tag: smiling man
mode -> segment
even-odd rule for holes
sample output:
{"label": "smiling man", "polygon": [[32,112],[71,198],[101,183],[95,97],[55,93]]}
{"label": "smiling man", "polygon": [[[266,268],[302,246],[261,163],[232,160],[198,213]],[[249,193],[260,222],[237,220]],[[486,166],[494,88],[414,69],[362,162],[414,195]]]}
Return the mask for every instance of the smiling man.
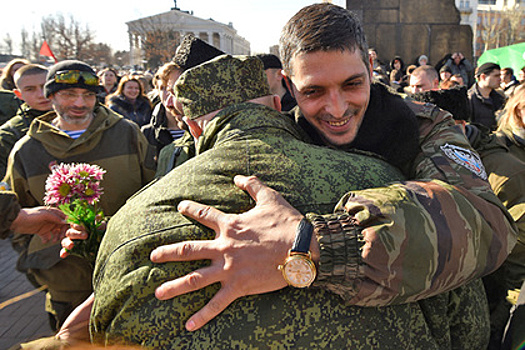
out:
{"label": "smiling man", "polygon": [[[187,330],[197,330],[239,298],[266,290],[281,290],[284,277],[270,259],[284,263],[295,240],[301,240],[308,230],[296,230],[304,216],[314,227],[314,236],[309,247],[316,265],[317,277],[311,286],[334,292],[351,304],[366,306],[388,305],[420,300],[421,308],[432,308],[425,298],[461,287],[451,292],[456,295],[440,294],[444,301],[436,307],[447,309],[451,318],[435,319],[430,309],[428,314],[431,327],[441,324],[439,332],[445,331],[447,335],[436,339],[445,347],[483,348],[487,341],[487,316],[483,297],[473,309],[480,312],[477,326],[454,327],[455,321],[465,325],[470,322],[466,315],[445,300],[470,300],[461,292],[469,289],[479,296],[483,292],[478,277],[496,269],[505,259],[516,239],[511,217],[491,191],[478,156],[450,115],[433,106],[407,103],[381,85],[371,84],[371,63],[363,30],[356,16],[340,7],[325,3],[305,7],[289,20],[282,33],[280,49],[284,72],[299,107],[295,112],[296,121],[310,136],[313,143],[334,148],[373,152],[404,171],[411,181],[384,187],[350,192],[343,197],[335,213],[309,213],[305,216],[293,211],[279,195],[252,178],[238,181],[257,201],[255,208],[241,215],[225,214],[209,206],[186,201],[178,205],[181,212],[214,229],[217,235],[215,240],[185,242],[159,248],[151,253],[152,262],[211,260],[210,266],[160,285],[156,291],[158,299],[169,299],[218,282],[222,287],[206,306],[186,321]],[[235,249],[248,231],[259,251]],[[237,263],[248,258],[255,263],[249,265]],[[470,286],[460,287],[469,281],[474,281]]]}
{"label": "smiling man", "polygon": [[[101,200],[101,205],[106,215],[112,215],[134,193],[151,180],[154,174],[153,153],[148,153],[148,143],[136,125],[97,103],[96,95],[100,88],[98,78],[93,69],[82,61],[61,61],[50,68],[45,79],[44,94],[51,102],[53,110],[33,120],[26,135],[16,143],[10,155],[5,180],[18,197],[20,206],[24,208],[43,205],[46,179],[51,172],[50,168],[53,164],[83,162],[99,165],[107,171],[102,184],[106,191]],[[54,325],[59,327],[71,310],[83,301],[92,292],[91,281],[92,268],[88,262],[72,255],[61,261],[59,256],[60,246],[58,242],[44,243],[34,235],[18,234],[14,239],[14,244],[20,255],[17,265],[18,269],[27,273],[39,284],[48,286],[46,308]]]}

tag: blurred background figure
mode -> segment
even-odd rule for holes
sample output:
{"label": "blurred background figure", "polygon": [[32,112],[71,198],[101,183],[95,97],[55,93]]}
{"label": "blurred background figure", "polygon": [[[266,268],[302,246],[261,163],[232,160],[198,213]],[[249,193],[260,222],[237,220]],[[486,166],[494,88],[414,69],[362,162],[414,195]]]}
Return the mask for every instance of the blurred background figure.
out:
{"label": "blurred background figure", "polygon": [[156,158],[163,147],[180,138],[184,135],[184,131],[179,126],[175,117],[168,108],[166,108],[169,95],[168,90],[168,82],[172,82],[171,87],[181,74],[183,72],[178,65],[172,62],[168,62],[158,70],[154,80],[160,102],[155,105],[150,122],[141,128],[141,130],[150,144],[156,148]]}
{"label": "blurred background figure", "polygon": [[512,96],[516,87],[520,84],[514,75],[514,72],[512,68],[508,67],[501,69],[501,75],[500,73],[501,81],[501,88],[503,91],[505,95],[506,99],[507,99]]}
{"label": "blurred background figure", "polygon": [[520,84],[521,84],[525,83],[525,66],[522,68],[521,69],[518,74],[518,80]]}
{"label": "blurred background figure", "polygon": [[291,95],[285,83],[282,73],[282,64],[280,60],[276,55],[270,54],[259,54],[255,56],[260,59],[263,63],[265,72],[267,77],[270,88],[271,93],[280,97],[281,101],[282,111],[288,111],[296,106],[296,101]]}
{"label": "blurred background figure", "polygon": [[116,91],[112,94],[107,96],[106,101],[107,106],[124,117],[133,121],[141,127],[149,123],[152,112],[152,107],[150,101],[144,93],[143,87],[137,77],[128,75],[121,79]]}
{"label": "blurred background figure", "polygon": [[492,130],[496,129],[496,112],[502,109],[505,103],[505,97],[496,90],[499,89],[501,83],[500,66],[494,63],[487,62],[476,68],[476,73],[475,73],[477,81],[469,90],[468,94],[471,106],[472,114],[472,121],[484,125]]}
{"label": "blurred background figure", "polygon": [[472,71],[473,73],[473,67],[469,60],[465,58],[461,52],[454,52],[450,58],[446,60],[445,65],[450,67],[453,75],[459,74],[462,76],[464,84],[469,88],[474,82],[473,77]]}
{"label": "blurred background figure", "polygon": [[410,77],[410,92],[413,94],[420,92],[439,89],[439,80],[437,72],[434,67],[429,65],[425,65],[419,67],[414,70]]}
{"label": "blurred background figure", "polygon": [[395,56],[390,63],[390,72],[389,76],[390,82],[390,86],[391,86],[398,91],[404,87],[408,85],[405,73],[405,64],[400,56]]}
{"label": "blurred background figure", "polygon": [[427,56],[423,54],[424,55],[420,55],[417,61],[417,65],[420,66],[422,66],[429,65],[429,61]]}
{"label": "blurred background figure", "polygon": [[452,72],[451,68],[448,66],[445,65],[440,68],[439,73],[440,81],[444,81],[448,79],[453,75]]}
{"label": "blurred background figure", "polygon": [[14,75],[18,69],[25,65],[30,64],[29,60],[17,58],[10,61],[3,70],[0,79],[0,87],[5,90],[11,90],[15,89]]}
{"label": "blurred background figure", "polygon": [[6,172],[8,159],[10,153],[15,143],[26,134],[32,121],[37,117],[46,113],[52,109],[51,101],[44,96],[44,86],[48,70],[44,66],[29,64],[24,66],[15,73],[14,79],[16,87],[14,92],[22,102],[15,115],[0,127],[0,178],[3,178]]}
{"label": "blurred background figure", "polygon": [[98,73],[98,75],[100,80],[100,84],[103,88],[97,96],[100,103],[105,104],[107,96],[115,92],[117,88],[119,80],[118,72],[112,68],[105,68]]}

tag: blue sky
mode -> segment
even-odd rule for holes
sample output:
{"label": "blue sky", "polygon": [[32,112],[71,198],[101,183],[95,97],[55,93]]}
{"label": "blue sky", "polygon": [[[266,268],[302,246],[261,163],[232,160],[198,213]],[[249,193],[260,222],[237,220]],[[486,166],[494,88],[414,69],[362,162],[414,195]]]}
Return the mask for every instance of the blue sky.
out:
{"label": "blue sky", "polygon": [[[67,18],[71,15],[82,24],[87,24],[96,36],[96,42],[104,42],[119,50],[129,50],[126,22],[140,18],[168,11],[175,5],[173,0],[131,0],[127,1],[91,0],[79,2],[68,0],[31,0],[23,2],[23,11],[18,15],[11,13],[4,7],[4,15],[0,25],[0,40],[3,46],[5,37],[9,33],[14,43],[14,53],[18,53],[18,45],[22,28],[26,29],[29,33],[40,29],[41,18],[50,15],[60,13]],[[278,43],[279,34],[286,21],[302,7],[322,1],[290,0],[177,0],[177,6],[182,10],[192,10],[195,16],[206,19],[210,18],[226,24],[232,22],[239,35],[250,41],[252,52],[257,53],[268,52],[269,47]],[[336,4],[345,6],[346,0],[332,0]]]}

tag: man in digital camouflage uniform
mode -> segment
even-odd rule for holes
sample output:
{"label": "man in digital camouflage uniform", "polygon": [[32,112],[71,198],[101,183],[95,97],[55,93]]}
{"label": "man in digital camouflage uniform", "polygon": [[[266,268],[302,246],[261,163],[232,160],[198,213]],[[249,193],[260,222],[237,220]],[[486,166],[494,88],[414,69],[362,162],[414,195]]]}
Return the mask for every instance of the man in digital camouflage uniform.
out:
{"label": "man in digital camouflage uniform", "polygon": [[[364,33],[356,17],[346,10],[330,4],[318,4],[304,8],[287,23],[281,38],[281,56],[289,82],[298,102],[297,122],[317,144],[346,149],[367,150],[383,156],[388,162],[401,168],[412,181],[385,188],[351,192],[341,200],[345,211],[321,216],[313,214],[306,215],[314,223],[316,240],[312,240],[310,250],[318,267],[318,276],[313,285],[333,292],[355,305],[378,306],[423,299],[474,280],[476,293],[480,293],[478,278],[496,269],[503,261],[515,243],[516,236],[511,217],[491,191],[481,161],[449,114],[429,105],[403,104],[381,86],[370,83],[370,65]],[[255,179],[238,180],[255,197],[264,197],[253,209],[241,215],[225,214],[209,206],[188,201],[180,204],[179,211],[216,230],[216,239],[209,241],[192,241],[163,247],[152,252],[152,260],[159,263],[169,261],[210,260],[212,265],[162,285],[155,292],[158,299],[169,299],[220,281],[221,289],[207,305],[186,321],[187,330],[199,329],[239,297],[283,288],[286,284],[276,266],[284,262],[295,236],[295,228],[304,215],[294,210],[277,194]],[[451,327],[468,340],[468,327],[462,329],[453,322],[436,332],[447,347],[462,345],[442,335]],[[235,249],[249,232],[252,244],[241,249]],[[445,299],[451,301],[460,299],[450,295]],[[347,215],[356,220],[349,224]]]}
{"label": "man in digital camouflage uniform", "polygon": [[[257,59],[223,56],[185,72],[174,87],[193,135],[198,138],[195,156],[131,199],[111,220],[98,257],[94,280],[95,299],[91,320],[92,338],[98,342],[131,342],[153,348],[325,348],[366,348],[373,346],[383,349],[417,348],[444,349],[453,346],[457,348],[479,348],[486,342],[487,324],[483,291],[479,282],[420,302],[380,307],[361,307],[350,305],[329,290],[314,288],[304,289],[288,288],[272,293],[245,297],[236,301],[201,330],[194,332],[183,330],[186,319],[206,303],[218,289],[217,285],[164,302],[155,298],[155,287],[161,283],[208,264],[204,262],[151,263],[149,253],[160,244],[196,239],[213,239],[212,231],[181,216],[176,209],[179,202],[188,198],[208,203],[228,212],[241,213],[253,206],[253,202],[233,185],[232,179],[235,174],[256,175],[267,184],[281,192],[289,202],[303,213],[330,211],[345,191],[376,187],[404,178],[398,169],[366,154],[338,151],[305,143],[312,141],[292,119],[285,118],[272,109],[277,101],[270,95],[261,64]],[[341,214],[341,219],[347,220],[348,235],[353,231],[349,214]],[[375,191],[376,196],[388,196],[390,189],[385,187]],[[339,204],[336,211],[341,212],[342,208]],[[257,104],[241,102],[251,100]],[[467,302],[456,303],[450,299]]]}

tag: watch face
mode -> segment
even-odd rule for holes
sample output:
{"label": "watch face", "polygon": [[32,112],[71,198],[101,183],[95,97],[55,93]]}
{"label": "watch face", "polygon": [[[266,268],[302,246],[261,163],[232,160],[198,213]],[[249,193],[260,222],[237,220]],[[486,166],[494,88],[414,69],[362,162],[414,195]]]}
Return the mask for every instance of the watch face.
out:
{"label": "watch face", "polygon": [[292,256],[286,263],[284,267],[284,274],[289,284],[295,287],[307,287],[312,283],[315,278],[315,267],[311,261],[306,258],[299,256]]}

